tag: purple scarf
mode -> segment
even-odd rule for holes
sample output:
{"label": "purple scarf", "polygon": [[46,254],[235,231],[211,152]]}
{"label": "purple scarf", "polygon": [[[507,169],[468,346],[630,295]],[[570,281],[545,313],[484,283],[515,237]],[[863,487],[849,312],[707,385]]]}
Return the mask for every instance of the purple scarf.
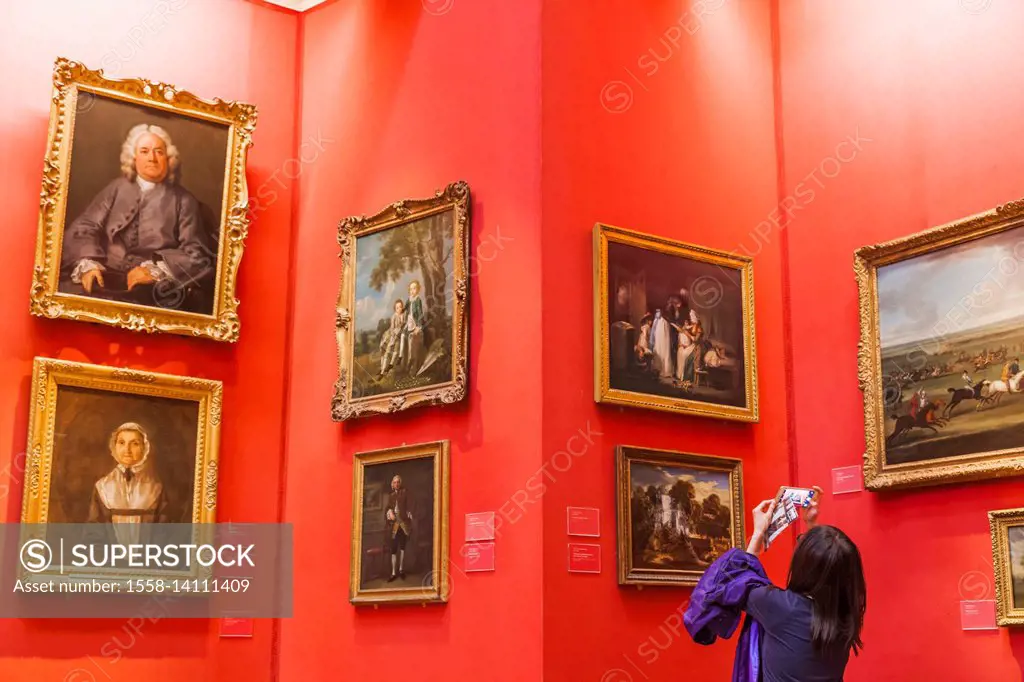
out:
{"label": "purple scarf", "polygon": [[[758,558],[751,554],[734,548],[729,550],[719,558],[707,569],[694,589],[684,619],[686,629],[697,644],[712,645],[719,637],[729,639],[737,629],[748,595],[752,589],[771,584]],[[761,673],[760,650],[762,632],[759,624],[748,615],[745,620],[737,645],[732,682],[759,682]]]}

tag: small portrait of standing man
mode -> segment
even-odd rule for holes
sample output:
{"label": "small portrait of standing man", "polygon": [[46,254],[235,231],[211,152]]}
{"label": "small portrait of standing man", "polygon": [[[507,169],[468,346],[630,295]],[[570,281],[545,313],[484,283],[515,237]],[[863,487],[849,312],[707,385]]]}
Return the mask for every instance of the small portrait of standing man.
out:
{"label": "small portrait of standing man", "polygon": [[391,545],[391,575],[386,582],[392,582],[398,577],[405,579],[404,561],[406,544],[412,532],[413,515],[411,509],[411,500],[408,490],[403,485],[401,476],[396,474],[392,479],[388,505],[386,511],[386,518],[390,531]]}
{"label": "small portrait of standing man", "polygon": [[352,557],[350,580],[350,601],[355,604],[446,602],[449,590],[448,569],[448,441],[437,441],[403,446],[355,454],[353,476]]}

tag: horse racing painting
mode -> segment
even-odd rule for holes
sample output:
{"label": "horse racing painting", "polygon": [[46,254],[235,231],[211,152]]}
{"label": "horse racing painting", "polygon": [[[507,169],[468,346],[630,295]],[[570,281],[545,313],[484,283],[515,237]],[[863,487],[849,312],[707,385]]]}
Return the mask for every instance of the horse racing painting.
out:
{"label": "horse racing painting", "polygon": [[865,483],[869,489],[935,484],[1018,474],[1024,451],[1024,247],[1024,203],[1019,202],[899,240],[859,249],[854,260],[860,291],[861,336],[860,377],[864,393],[866,434]]}

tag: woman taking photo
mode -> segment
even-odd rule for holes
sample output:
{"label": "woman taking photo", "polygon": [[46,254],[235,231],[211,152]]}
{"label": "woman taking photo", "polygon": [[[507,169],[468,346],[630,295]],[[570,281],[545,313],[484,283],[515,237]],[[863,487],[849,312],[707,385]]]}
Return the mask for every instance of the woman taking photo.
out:
{"label": "woman taking photo", "polygon": [[735,682],[841,682],[851,651],[856,655],[863,646],[861,634],[866,606],[866,590],[860,554],[853,542],[838,528],[818,524],[820,488],[803,515],[808,530],[799,537],[791,561],[786,589],[771,585],[757,557],[764,549],[764,541],[776,502],[770,499],[760,503],[753,511],[753,533],[746,552],[731,549],[708,568],[695,590],[684,619],[690,635],[700,644],[711,644],[719,637],[731,637],[743,612],[749,614],[737,647],[733,678]]}

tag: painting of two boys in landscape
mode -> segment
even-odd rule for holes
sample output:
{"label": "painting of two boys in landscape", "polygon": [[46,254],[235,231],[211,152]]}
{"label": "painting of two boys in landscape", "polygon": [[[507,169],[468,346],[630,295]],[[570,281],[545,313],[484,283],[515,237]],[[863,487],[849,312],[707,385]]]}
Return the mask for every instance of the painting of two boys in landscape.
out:
{"label": "painting of two boys in landscape", "polygon": [[452,379],[451,357],[453,250],[453,213],[449,211],[358,238],[357,244],[358,267],[356,285],[353,400],[446,382]]}
{"label": "painting of two boys in landscape", "polygon": [[468,312],[469,304],[468,247],[470,216],[470,191],[467,183],[458,180],[428,198],[397,200],[372,216],[352,216],[341,221],[337,232],[343,265],[336,317],[336,331],[339,354],[339,373],[332,405],[332,419],[338,421],[375,414],[391,413],[421,405],[453,404],[465,399],[468,382]]}

